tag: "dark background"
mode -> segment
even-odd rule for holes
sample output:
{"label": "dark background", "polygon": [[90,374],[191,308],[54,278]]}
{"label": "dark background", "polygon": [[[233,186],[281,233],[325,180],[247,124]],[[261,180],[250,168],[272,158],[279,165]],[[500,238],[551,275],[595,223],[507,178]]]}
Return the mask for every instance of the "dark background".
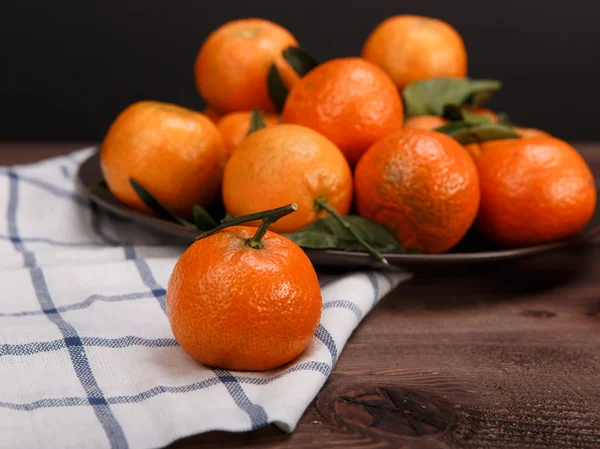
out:
{"label": "dark background", "polygon": [[462,34],[468,50],[470,77],[500,79],[505,85],[493,103],[494,108],[508,112],[514,121],[543,129],[568,140],[600,140],[597,103],[600,98],[600,41],[599,33],[600,2],[593,0],[546,1],[538,0],[469,1],[383,0],[340,1],[312,0],[293,1],[279,0],[212,1],[188,0],[83,0],[31,1],[2,1],[0,9],[0,131],[0,140],[38,140],[77,141],[100,140],[114,117],[131,102],[148,98],[172,102],[196,109],[203,106],[193,83],[193,65],[197,50],[208,33],[228,20],[250,16],[267,18],[287,27],[301,43],[321,59],[359,54],[365,38],[375,25],[388,16],[403,13],[433,16],[449,22]]}

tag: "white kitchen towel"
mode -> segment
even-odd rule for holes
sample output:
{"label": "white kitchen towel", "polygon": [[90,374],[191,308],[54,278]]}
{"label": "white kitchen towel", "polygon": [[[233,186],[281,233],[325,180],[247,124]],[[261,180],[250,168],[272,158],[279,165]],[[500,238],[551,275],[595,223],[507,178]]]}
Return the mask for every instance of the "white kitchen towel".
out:
{"label": "white kitchen towel", "polygon": [[183,437],[212,430],[246,431],[273,423],[286,432],[292,432],[302,414],[324,384],[353,329],[384,295],[410,275],[403,272],[356,272],[338,276],[320,276],[324,305],[321,323],[308,349],[295,361],[279,369],[266,372],[235,372],[205,367],[191,359],[176,343],[165,314],[165,290],[171,270],[184,247],[173,246],[172,239],[101,211],[90,202],[76,180],[78,165],[94,151],[90,149],[29,165],[0,168],[0,448],[157,448]]}

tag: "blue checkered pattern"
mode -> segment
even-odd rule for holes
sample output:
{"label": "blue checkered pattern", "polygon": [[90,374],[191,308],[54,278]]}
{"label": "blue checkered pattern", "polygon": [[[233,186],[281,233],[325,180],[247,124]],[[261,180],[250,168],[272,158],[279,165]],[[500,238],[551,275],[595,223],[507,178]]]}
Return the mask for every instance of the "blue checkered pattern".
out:
{"label": "blue checkered pattern", "polygon": [[247,431],[273,423],[290,433],[332,370],[347,339],[360,321],[385,294],[409,276],[405,273],[362,272],[335,277],[320,276],[323,298],[323,318],[308,349],[297,360],[277,370],[260,373],[212,369],[196,363],[183,352],[173,337],[165,313],[165,288],[174,263],[185,248],[173,246],[169,236],[157,234],[100,210],[89,201],[75,180],[78,164],[92,153],[90,149],[31,165],[0,168],[0,348],[0,447],[39,448],[131,448],[160,447],[182,437],[212,430]]}

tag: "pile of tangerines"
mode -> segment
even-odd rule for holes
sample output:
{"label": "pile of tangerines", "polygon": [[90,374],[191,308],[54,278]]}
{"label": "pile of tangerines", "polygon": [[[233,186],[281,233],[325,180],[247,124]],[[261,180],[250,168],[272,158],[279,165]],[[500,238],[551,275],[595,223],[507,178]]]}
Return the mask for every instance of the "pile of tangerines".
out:
{"label": "pile of tangerines", "polygon": [[[389,18],[377,26],[365,42],[361,57],[340,58],[319,63],[281,26],[260,18],[228,22],[209,35],[196,57],[195,74],[198,89],[208,106],[202,113],[170,104],[148,101],[132,104],[117,117],[106,135],[101,150],[102,171],[110,191],[125,204],[144,212],[151,212],[132,184],[132,178],[173,214],[190,218],[194,207],[205,208],[221,196],[227,214],[216,232],[209,232],[188,249],[177,264],[169,285],[168,309],[174,333],[186,351],[203,363],[235,369],[269,369],[295,358],[307,346],[320,318],[321,300],[316,274],[303,252],[285,237],[333,214],[351,232],[350,222],[344,220],[354,205],[359,216],[385,228],[404,249],[424,253],[443,253],[453,248],[473,225],[492,242],[507,247],[527,246],[566,238],[580,231],[592,217],[596,203],[596,186],[588,166],[573,147],[545,132],[513,125],[505,115],[481,107],[499,87],[498,82],[468,80],[466,51],[460,35],[449,25],[437,19],[405,15]],[[379,251],[363,234],[353,231],[354,237],[373,255],[383,260]]]}

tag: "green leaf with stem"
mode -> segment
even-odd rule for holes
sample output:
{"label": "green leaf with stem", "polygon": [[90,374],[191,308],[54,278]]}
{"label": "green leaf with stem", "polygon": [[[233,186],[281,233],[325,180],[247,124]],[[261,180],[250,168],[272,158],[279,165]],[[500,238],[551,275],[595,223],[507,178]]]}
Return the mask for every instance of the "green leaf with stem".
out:
{"label": "green leaf with stem", "polygon": [[340,223],[343,227],[347,229],[360,244],[366,249],[368,253],[381,262],[387,265],[388,263],[379,250],[374,247],[365,240],[354,228],[349,221],[345,220],[334,208],[330,206],[325,197],[320,197],[315,200],[315,206],[319,209],[326,211]]}
{"label": "green leaf with stem", "polygon": [[463,121],[454,121],[434,130],[445,134],[453,138],[463,145],[493,140],[497,140],[511,138],[518,138],[520,137],[511,127],[498,124],[476,124]]}
{"label": "green leaf with stem", "polygon": [[274,63],[270,68],[267,77],[267,88],[270,99],[273,104],[278,112],[281,112],[288,96],[289,92],[283,81]]}
{"label": "green leaf with stem", "polygon": [[187,227],[195,227],[193,224],[182,218],[175,215],[164,206],[151,194],[140,184],[134,179],[130,177],[130,184],[136,193],[144,203],[148,207],[156,213],[162,219],[180,224]]}
{"label": "green leaf with stem", "polygon": [[474,113],[463,107],[458,106],[454,104],[449,104],[444,107],[444,112],[443,117],[451,121],[461,121],[472,124],[493,124],[493,117],[489,114],[480,114]]}
{"label": "green leaf with stem", "polygon": [[197,228],[202,231],[208,230],[217,226],[218,224],[204,208],[198,204],[193,205],[193,215],[194,223]]}
{"label": "green leaf with stem", "polygon": [[[301,77],[305,75],[318,65],[319,61],[308,51],[301,47],[290,46],[282,51],[282,56],[297,74]],[[267,75],[267,88],[271,102],[275,105],[277,112],[281,112],[287,98],[289,91],[284,82],[275,64],[272,64]]]}
{"label": "green leaf with stem", "polygon": [[314,68],[319,65],[319,61],[308,51],[301,47],[295,47],[291,46],[282,51],[282,55],[283,57],[299,76],[302,77],[312,70]]}
{"label": "green leaf with stem", "polygon": [[[309,249],[331,249],[349,251],[364,251],[364,246],[358,242],[351,232],[334,217],[330,216],[316,221],[293,233],[282,234],[304,248]],[[343,217],[363,239],[383,253],[407,253],[411,252],[402,246],[390,232],[382,226],[363,217],[355,215],[349,215]]]}
{"label": "green leaf with stem", "polygon": [[493,80],[472,80],[468,78],[435,78],[413,82],[407,85],[402,92],[407,117],[432,114],[439,116],[443,115],[445,106],[451,104],[461,107],[466,104],[473,106],[479,106],[491,98],[492,94],[501,88],[501,82]]}

